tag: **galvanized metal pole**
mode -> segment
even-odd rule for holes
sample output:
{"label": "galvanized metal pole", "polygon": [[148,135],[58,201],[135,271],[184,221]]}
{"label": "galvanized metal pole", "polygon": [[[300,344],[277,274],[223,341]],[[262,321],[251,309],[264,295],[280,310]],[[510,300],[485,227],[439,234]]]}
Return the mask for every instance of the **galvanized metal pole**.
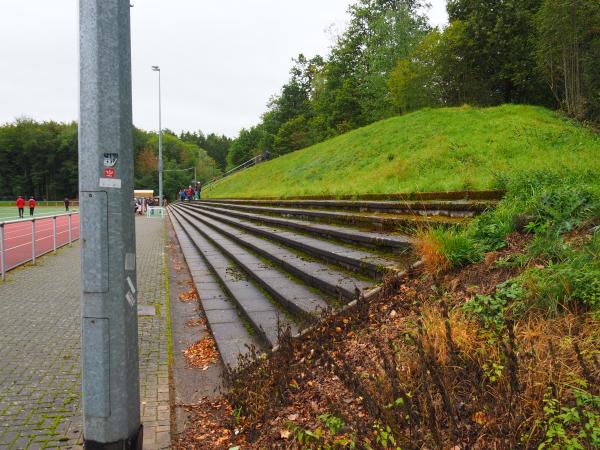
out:
{"label": "galvanized metal pole", "polygon": [[5,258],[4,237],[4,224],[0,222],[0,269],[1,275],[3,282],[5,279],[5,274],[6,270],[5,263]]}
{"label": "galvanized metal pole", "polygon": [[140,417],[136,283],[135,223],[131,204],[133,197],[133,161],[130,20],[130,0],[80,0],[80,87],[79,166],[81,249],[82,374],[84,446],[91,449],[142,449],[142,433]]}
{"label": "galvanized metal pole", "polygon": [[162,134],[162,128],[161,117],[162,113],[161,104],[161,72],[159,67],[158,71],[159,81],[159,89],[158,93],[159,101],[159,207],[163,207],[163,157]]}
{"label": "galvanized metal pole", "polygon": [[36,262],[36,232],[35,219],[32,219],[32,263],[35,264]]}

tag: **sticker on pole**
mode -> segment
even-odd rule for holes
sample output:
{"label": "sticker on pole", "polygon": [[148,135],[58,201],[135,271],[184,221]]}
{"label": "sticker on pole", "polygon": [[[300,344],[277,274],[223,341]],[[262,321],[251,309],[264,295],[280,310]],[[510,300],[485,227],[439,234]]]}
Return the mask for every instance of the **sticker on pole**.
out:
{"label": "sticker on pole", "polygon": [[131,291],[134,295],[136,292],[136,290],[130,277],[128,275],[126,279],[129,285]]}
{"label": "sticker on pole", "polygon": [[118,153],[104,153],[104,166],[107,167],[112,167],[116,166],[118,159]]}
{"label": "sticker on pole", "polygon": [[116,188],[120,189],[121,187],[121,179],[109,178],[100,178],[99,181],[99,185],[100,187],[109,188]]}
{"label": "sticker on pole", "polygon": [[125,262],[124,266],[125,270],[130,271],[131,271],[135,270],[136,266],[136,254],[134,253],[126,253],[125,258]]}
{"label": "sticker on pole", "polygon": [[104,177],[107,178],[114,178],[116,173],[115,169],[113,168],[104,168]]}
{"label": "sticker on pole", "polygon": [[128,291],[126,295],[126,299],[130,306],[132,307],[135,305],[136,301],[135,297],[134,296],[131,291]]}

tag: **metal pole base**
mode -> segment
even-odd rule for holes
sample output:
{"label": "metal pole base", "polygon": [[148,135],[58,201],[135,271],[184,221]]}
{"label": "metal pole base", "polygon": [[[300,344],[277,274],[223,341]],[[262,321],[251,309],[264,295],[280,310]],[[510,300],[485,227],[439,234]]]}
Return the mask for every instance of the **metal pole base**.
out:
{"label": "metal pole base", "polygon": [[138,431],[134,436],[130,436],[128,439],[110,443],[101,443],[94,441],[84,439],[84,449],[89,450],[143,450],[143,425],[141,425]]}

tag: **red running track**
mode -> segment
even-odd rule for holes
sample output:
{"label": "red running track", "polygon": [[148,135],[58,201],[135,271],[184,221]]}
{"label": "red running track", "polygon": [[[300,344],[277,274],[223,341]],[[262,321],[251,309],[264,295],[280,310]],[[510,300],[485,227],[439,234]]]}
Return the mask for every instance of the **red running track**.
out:
{"label": "red running track", "polygon": [[[31,221],[24,221],[15,223],[8,223],[4,225],[4,238],[6,271],[18,266],[32,259],[32,225]],[[53,251],[53,220],[50,216],[49,218],[35,219],[35,226],[36,258],[46,253]],[[69,240],[69,231],[68,216],[60,216],[56,218],[57,242],[57,248],[68,244]],[[71,240],[73,241],[79,238],[79,214],[74,213],[71,217]]]}

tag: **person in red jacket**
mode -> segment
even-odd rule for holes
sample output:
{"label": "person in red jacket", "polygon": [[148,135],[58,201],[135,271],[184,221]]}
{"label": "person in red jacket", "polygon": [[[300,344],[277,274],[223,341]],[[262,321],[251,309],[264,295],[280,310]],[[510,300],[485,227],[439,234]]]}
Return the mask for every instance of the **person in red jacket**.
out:
{"label": "person in red jacket", "polygon": [[29,202],[28,201],[30,212],[30,216],[32,216],[34,215],[34,211],[36,204],[36,200],[32,197],[30,197]]}
{"label": "person in red jacket", "polygon": [[22,196],[18,196],[16,203],[17,209],[18,207],[19,218],[23,218],[24,211],[25,201]]}

